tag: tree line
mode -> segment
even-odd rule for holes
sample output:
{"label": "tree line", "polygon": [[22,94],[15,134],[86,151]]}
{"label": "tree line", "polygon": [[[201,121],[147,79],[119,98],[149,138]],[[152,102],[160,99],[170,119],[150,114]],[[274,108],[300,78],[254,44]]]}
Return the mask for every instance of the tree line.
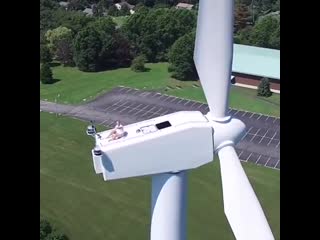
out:
{"label": "tree line", "polygon": [[236,0],[235,5],[235,17],[234,38],[234,42],[241,44],[276,49],[280,49],[280,0]]}
{"label": "tree line", "polygon": [[[43,64],[56,60],[67,66],[76,66],[82,71],[98,71],[122,67],[129,67],[134,59],[139,58],[133,63],[169,61],[169,70],[176,79],[187,80],[197,79],[197,75],[193,61],[193,53],[196,23],[197,19],[197,9],[189,10],[170,8],[181,1],[159,0],[148,1],[144,0],[138,0],[126,1],[130,4],[136,5],[134,14],[130,15],[122,27],[118,28],[110,16],[87,16],[80,11],[89,4],[101,5],[104,9],[111,9],[117,1],[107,0],[70,0],[71,9],[66,10],[58,5],[58,1],[50,0],[40,0],[40,59]],[[268,15],[279,8],[279,0],[261,0],[254,4],[252,0],[236,0],[235,15],[235,43],[280,49],[280,21],[277,15]],[[189,3],[198,4],[196,0],[190,0]],[[131,69],[145,69],[138,66]]]}

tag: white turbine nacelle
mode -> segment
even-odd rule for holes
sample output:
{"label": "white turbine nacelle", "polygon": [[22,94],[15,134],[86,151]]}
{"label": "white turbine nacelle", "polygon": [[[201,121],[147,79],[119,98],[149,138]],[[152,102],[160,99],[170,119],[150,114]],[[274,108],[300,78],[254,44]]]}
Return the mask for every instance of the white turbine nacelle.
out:
{"label": "white turbine nacelle", "polygon": [[104,180],[110,180],[163,173],[178,172],[184,170],[196,168],[212,161],[215,152],[227,145],[233,145],[239,141],[245,132],[245,126],[243,122],[234,118],[230,118],[225,122],[217,122],[209,120],[211,116],[209,113],[205,116],[199,111],[182,111],[171,114],[125,126],[126,136],[122,139],[111,141],[108,137],[111,130],[104,131],[95,135],[96,145],[92,152],[94,167],[96,174],[103,173]]}
{"label": "white turbine nacelle", "polygon": [[102,173],[105,180],[110,180],[140,176],[151,175],[163,173],[178,172],[184,170],[196,168],[213,161],[214,149],[213,131],[212,124],[200,111],[182,111],[171,114],[125,126],[126,135],[121,139],[110,141],[108,137],[110,130],[96,134],[96,152],[92,149],[93,161],[96,173]]}

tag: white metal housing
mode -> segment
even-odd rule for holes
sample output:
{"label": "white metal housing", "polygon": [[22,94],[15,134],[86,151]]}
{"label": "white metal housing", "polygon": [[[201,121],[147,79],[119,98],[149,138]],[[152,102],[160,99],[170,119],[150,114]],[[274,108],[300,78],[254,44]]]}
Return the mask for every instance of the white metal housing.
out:
{"label": "white metal housing", "polygon": [[[93,155],[94,166],[97,173],[103,172],[104,180],[108,180],[156,174],[170,172],[175,172],[198,167],[212,161],[214,153],[213,150],[213,133],[212,126],[201,112],[195,111],[183,111],[125,126],[124,130],[128,134],[123,138],[118,140],[110,141],[106,138],[109,134],[111,130],[102,132],[96,135],[96,146],[100,147],[102,154],[101,158]],[[162,124],[166,123],[164,128],[158,129],[157,124]],[[168,123],[172,126],[167,127]]]}
{"label": "white metal housing", "polygon": [[155,240],[186,240],[186,223],[187,215],[186,217],[187,199],[187,172],[183,171],[175,174],[161,174],[152,176],[152,193],[151,226],[150,239]]}

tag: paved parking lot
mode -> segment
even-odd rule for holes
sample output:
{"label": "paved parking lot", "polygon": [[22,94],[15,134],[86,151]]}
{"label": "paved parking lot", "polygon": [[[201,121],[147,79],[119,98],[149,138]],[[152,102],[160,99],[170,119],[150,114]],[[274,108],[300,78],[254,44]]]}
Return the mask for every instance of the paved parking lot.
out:
{"label": "paved parking lot", "polygon": [[[109,127],[113,127],[116,120],[120,120],[125,124],[129,124],[140,121],[149,119],[178,111],[187,110],[198,110],[205,114],[209,111],[208,105],[203,103],[170,96],[151,91],[145,91],[124,87],[117,87],[111,91],[82,106],[73,106],[59,105],[63,114],[89,121],[94,120],[97,124],[101,124]],[[241,120],[247,125],[247,131],[243,138],[236,146],[236,150],[239,156],[242,161],[250,162],[272,168],[280,169],[280,118],[272,117],[250,112],[237,110],[233,109],[229,109],[228,113]],[[59,108],[46,105],[48,103],[42,102],[43,110],[53,109],[53,112],[59,111]]]}

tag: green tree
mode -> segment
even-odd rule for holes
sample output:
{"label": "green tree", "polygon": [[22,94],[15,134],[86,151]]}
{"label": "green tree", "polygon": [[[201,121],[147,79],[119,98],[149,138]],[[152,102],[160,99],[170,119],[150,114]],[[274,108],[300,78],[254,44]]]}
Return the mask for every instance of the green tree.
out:
{"label": "green tree", "polygon": [[146,7],[143,3],[139,2],[136,6],[135,4],[135,9],[134,7],[135,13],[136,13],[142,9],[144,10],[148,10],[150,9]]}
{"label": "green tree", "polygon": [[130,42],[124,35],[119,32],[116,32],[113,37],[116,44],[115,43],[115,48],[113,56],[114,61],[115,61],[110,67],[116,66],[117,67],[126,67],[130,66],[132,59],[133,54],[132,52],[132,48]]}
{"label": "green tree", "polygon": [[257,0],[257,4],[256,2],[258,9],[259,7],[260,12],[264,12],[265,13],[269,12],[272,8],[274,2],[275,4],[276,0],[259,0],[258,2]]}
{"label": "green tree", "polygon": [[196,69],[193,58],[194,49],[195,35],[194,31],[187,34],[178,39],[173,45],[169,54],[169,62],[170,64],[169,69],[172,73],[172,77],[176,78],[180,80],[194,80],[198,79],[198,77]]}
{"label": "green tree", "polygon": [[166,0],[155,0],[154,6],[152,7],[158,7],[162,5],[162,6],[166,5],[168,7],[172,6],[170,5],[170,1]]}
{"label": "green tree", "polygon": [[55,20],[54,15],[55,10],[59,7],[58,3],[52,0],[40,0],[40,33],[47,31],[48,29],[56,27],[57,24]]}
{"label": "green tree", "polygon": [[144,2],[145,6],[149,7],[153,7],[155,3],[155,0],[144,0]]}
{"label": "green tree", "polygon": [[65,27],[59,26],[61,27],[56,28],[52,30],[48,30],[46,34],[45,35],[46,39],[48,42],[48,46],[50,50],[54,53],[56,52],[58,43],[63,40],[71,42],[72,38],[73,37],[72,30]]}
{"label": "green tree", "polygon": [[116,16],[120,16],[120,12],[116,6],[114,5],[112,5],[108,10],[108,15],[116,17]]}
{"label": "green tree", "polygon": [[129,65],[131,60],[130,51],[130,45],[127,39],[120,33],[116,31],[114,23],[111,18],[103,18],[99,18],[95,21],[91,23],[84,29],[78,33],[74,41],[74,59],[79,69],[83,71],[97,71],[110,68]]}
{"label": "green tree", "polygon": [[78,10],[83,10],[87,7],[85,6],[88,6],[88,2],[85,0],[69,0],[68,10],[73,10],[77,11]]}
{"label": "green tree", "polygon": [[272,7],[272,11],[280,11],[280,0],[276,0],[273,4]]}
{"label": "green tree", "polygon": [[41,44],[40,47],[40,62],[45,63],[50,63],[52,61],[52,57],[49,49],[45,44]]}
{"label": "green tree", "polygon": [[73,57],[72,43],[71,39],[63,39],[59,41],[56,46],[56,56],[58,61],[60,61],[63,65],[67,66],[71,66],[74,64]]}
{"label": "green tree", "polygon": [[48,45],[50,49],[50,51],[54,54],[55,58],[65,65],[72,65],[73,61],[73,56],[72,45],[73,35],[72,30],[61,26],[52,30],[48,30],[45,36],[46,36],[46,40],[48,41]]}
{"label": "green tree", "polygon": [[[89,5],[96,4],[101,0],[87,0],[87,2]],[[61,0],[56,0],[59,1]]]}
{"label": "green tree", "polygon": [[100,35],[105,34],[110,34],[115,32],[116,30],[116,25],[113,20],[109,17],[99,17],[101,18],[96,18],[95,21],[89,23],[88,26],[89,28],[93,28],[93,29],[97,30]]}
{"label": "green tree", "polygon": [[251,4],[252,2],[252,0],[235,0],[235,4],[243,4],[247,6]]}
{"label": "green tree", "polygon": [[136,11],[135,14],[131,15],[124,24],[121,29],[131,42],[133,46],[137,53],[140,49],[139,50],[139,45],[141,42],[142,36],[141,25],[146,17],[148,13],[148,8],[147,8],[142,5],[138,10],[135,8]]}
{"label": "green tree", "polygon": [[104,5],[103,7],[102,2],[97,3],[99,4],[93,4],[92,7],[93,16],[96,17],[102,17],[105,10]]}
{"label": "green tree", "polygon": [[136,72],[142,72],[146,70],[145,65],[145,57],[142,55],[141,55],[137,57],[132,61],[131,69]]}
{"label": "green tree", "polygon": [[163,3],[156,3],[153,8],[168,8],[171,6],[169,4]]}
{"label": "green tree", "polygon": [[270,47],[276,49],[280,49],[280,24],[275,30],[270,37],[269,43]]}
{"label": "green tree", "polygon": [[136,56],[142,54],[146,56],[147,60],[151,62],[166,61],[168,60],[168,53],[170,48],[177,39],[187,33],[191,32],[196,26],[196,15],[194,11],[161,8],[149,10],[145,8],[140,8],[135,14],[131,15],[123,26],[123,30],[132,44],[136,52]]}
{"label": "green tree", "polygon": [[243,4],[236,4],[235,9],[235,17],[234,22],[235,32],[237,32],[242,29],[246,27],[248,24],[248,23],[252,21],[252,19],[251,15],[247,6]]}
{"label": "green tree", "polygon": [[101,3],[104,7],[105,10],[109,9],[113,4],[113,0],[102,0],[98,3]]}
{"label": "green tree", "polygon": [[123,4],[120,11],[120,15],[123,16],[130,15],[130,11],[129,7],[125,4]]}
{"label": "green tree", "polygon": [[[266,16],[257,22],[255,26],[253,27],[249,40],[252,45],[260,47],[270,48],[274,47],[272,45],[273,38],[277,37],[277,34],[279,34],[279,42],[280,40],[280,30],[279,25],[280,27],[280,21],[272,16]],[[279,33],[275,33],[277,30]]]}
{"label": "green tree", "polygon": [[53,79],[52,72],[50,66],[50,64],[48,63],[43,63],[40,69],[40,81],[44,84],[49,84],[53,83]]}
{"label": "green tree", "polygon": [[99,34],[96,30],[92,28],[86,27],[86,28],[78,33],[73,43],[74,47],[74,60],[78,68],[82,71],[97,71],[99,68],[99,54],[102,49],[102,43],[100,39]]}
{"label": "green tree", "polygon": [[46,44],[45,33],[44,32],[40,32],[40,46],[42,44]]}
{"label": "green tree", "polygon": [[237,45],[238,44],[250,45],[250,35],[252,31],[252,26],[247,26],[246,28],[242,29],[239,31],[237,33],[234,37],[234,41]]}
{"label": "green tree", "polygon": [[137,0],[127,0],[128,3],[132,5],[134,5],[138,4],[139,1]]}
{"label": "green tree", "polygon": [[59,9],[55,12],[54,16],[59,26],[65,27],[72,30],[74,36],[80,31],[86,27],[90,22],[94,21],[94,18],[88,17],[82,12],[76,11],[67,11]]}
{"label": "green tree", "polygon": [[257,92],[257,96],[269,97],[273,94],[272,93],[270,89],[270,83],[268,78],[262,78],[260,83],[259,84]]}
{"label": "green tree", "polygon": [[55,17],[55,13],[59,7],[59,4],[56,2],[52,0],[40,0],[40,42],[43,43],[44,43],[44,35],[47,30],[50,29],[54,28],[58,26],[58,24]]}

